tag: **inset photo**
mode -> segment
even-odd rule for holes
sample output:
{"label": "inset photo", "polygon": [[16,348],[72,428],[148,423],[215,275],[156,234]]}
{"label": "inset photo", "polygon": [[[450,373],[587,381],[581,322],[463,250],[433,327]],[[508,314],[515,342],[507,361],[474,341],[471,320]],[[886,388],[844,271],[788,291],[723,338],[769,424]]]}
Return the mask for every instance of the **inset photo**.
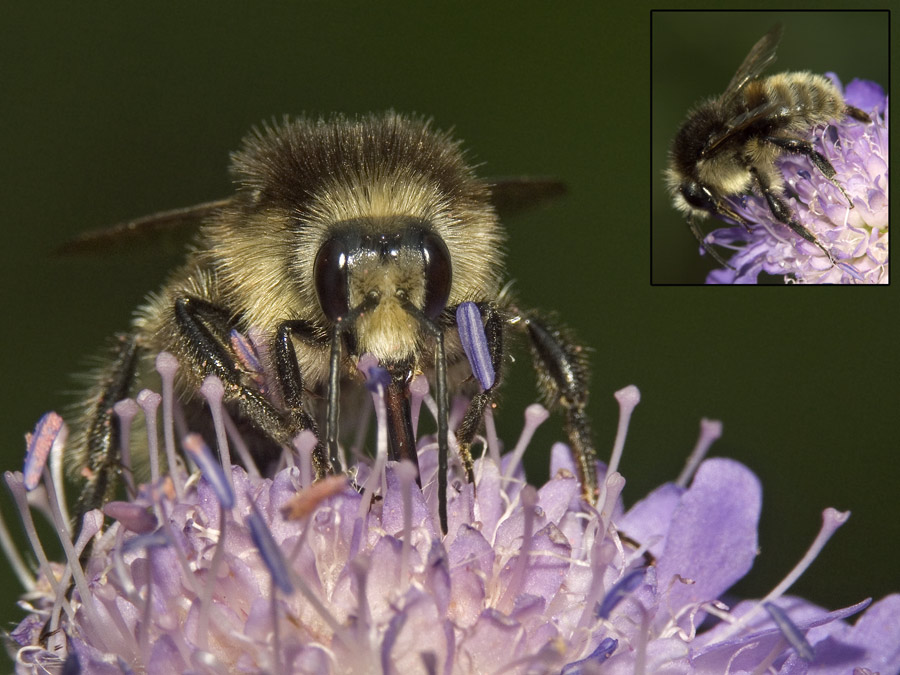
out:
{"label": "inset photo", "polygon": [[887,284],[889,259],[888,108],[889,19],[888,11],[655,11],[651,13],[652,204],[651,277],[652,285],[744,284]]}

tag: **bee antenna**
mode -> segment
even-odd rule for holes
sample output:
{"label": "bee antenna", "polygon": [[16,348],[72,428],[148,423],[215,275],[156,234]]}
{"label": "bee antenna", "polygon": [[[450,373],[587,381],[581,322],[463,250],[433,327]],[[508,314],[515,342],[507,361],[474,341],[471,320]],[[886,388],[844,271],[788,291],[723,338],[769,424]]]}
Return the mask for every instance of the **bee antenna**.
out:
{"label": "bee antenna", "polygon": [[377,299],[368,296],[362,303],[335,322],[331,332],[330,344],[328,396],[326,410],[326,430],[325,437],[331,473],[340,473],[342,468],[339,456],[337,439],[340,383],[341,337],[344,332],[350,330],[357,319],[377,305]]}
{"label": "bee antenna", "polygon": [[719,253],[708,243],[702,234],[698,225],[695,219],[692,217],[688,219],[688,227],[704,250],[721,265],[730,269],[735,270],[735,268],[723,259]]}
{"label": "bee antenna", "polygon": [[435,340],[435,370],[436,398],[438,414],[438,494],[440,527],[443,534],[448,533],[447,496],[447,488],[449,441],[448,437],[449,399],[447,380],[447,367],[444,340],[444,330],[440,325],[426,316],[423,311],[408,301],[402,303],[405,311],[412,315]]}

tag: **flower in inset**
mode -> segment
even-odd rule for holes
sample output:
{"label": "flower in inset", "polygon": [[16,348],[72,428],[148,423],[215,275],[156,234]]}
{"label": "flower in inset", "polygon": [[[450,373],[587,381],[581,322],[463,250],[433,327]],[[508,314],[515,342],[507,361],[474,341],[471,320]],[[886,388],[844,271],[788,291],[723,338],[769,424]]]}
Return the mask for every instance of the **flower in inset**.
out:
{"label": "flower in inset", "polygon": [[[756,194],[729,199],[729,204],[737,214],[753,224],[747,229],[735,226],[717,229],[706,236],[710,244],[736,250],[729,263],[733,269],[723,268],[712,271],[706,281],[711,284],[754,284],[761,272],[784,276],[788,283],[888,283],[888,100],[879,84],[854,79],[843,92],[847,103],[868,113],[873,121],[865,123],[849,118],[811,129],[809,138],[836,170],[836,179],[853,203],[851,210],[843,193],[802,155],[785,153],[776,162],[785,182],[789,197],[786,201],[794,218],[818,239],[837,262],[833,265],[823,251],[775,219],[765,199]],[[836,74],[828,73],[835,85],[843,91]]]}

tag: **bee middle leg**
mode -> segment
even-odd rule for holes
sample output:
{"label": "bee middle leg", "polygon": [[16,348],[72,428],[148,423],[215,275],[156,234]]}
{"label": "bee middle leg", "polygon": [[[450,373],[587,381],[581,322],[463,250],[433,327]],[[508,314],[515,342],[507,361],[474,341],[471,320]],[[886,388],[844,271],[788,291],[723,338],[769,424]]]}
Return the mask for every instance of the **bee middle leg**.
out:
{"label": "bee middle leg", "polygon": [[798,235],[815,245],[826,254],[832,264],[836,264],[833,256],[807,228],[793,219],[789,208],[772,187],[770,181],[760,173],[756,167],[751,167],[750,171],[755,181],[766,200],[773,215],[780,222],[786,225]]}
{"label": "bee middle leg", "polygon": [[519,315],[516,325],[524,328],[529,336],[533,361],[538,374],[538,388],[548,409],[558,405],[564,410],[565,428],[581,482],[584,499],[593,505],[597,497],[596,453],[592,442],[590,424],[585,410],[588,400],[589,367],[585,348],[575,342],[564,329],[533,313]]}
{"label": "bee middle leg", "polygon": [[805,140],[800,139],[777,137],[765,137],[763,140],[784,150],[796,154],[801,154],[807,156],[819,172],[834,185],[839,189],[849,204],[849,208],[854,208],[852,201],[838,181],[834,178],[836,171],[826,157],[814,149],[811,143]]}

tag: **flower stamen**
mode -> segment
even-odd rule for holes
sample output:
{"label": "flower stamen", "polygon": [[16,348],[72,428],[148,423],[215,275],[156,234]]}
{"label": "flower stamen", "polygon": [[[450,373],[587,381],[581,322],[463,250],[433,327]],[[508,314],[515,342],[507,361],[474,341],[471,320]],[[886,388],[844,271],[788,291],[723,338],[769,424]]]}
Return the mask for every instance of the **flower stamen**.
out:
{"label": "flower stamen", "polygon": [[134,399],[127,398],[115,403],[113,409],[119,420],[120,452],[120,460],[127,492],[130,497],[134,498],[137,493],[132,468],[132,462],[130,452],[130,446],[131,430],[134,419],[140,409]]}
{"label": "flower stamen", "polygon": [[[163,422],[165,452],[169,467],[177,466],[174,425],[174,378],[179,366],[177,359],[171,353],[163,351],[157,357],[155,363],[156,369],[161,378],[162,388]],[[170,470],[176,494],[180,500],[184,490],[180,473]]]}
{"label": "flower stamen", "polygon": [[235,492],[231,470],[230,449],[223,419],[223,407],[224,387],[220,379],[214,375],[209,375],[204,380],[200,392],[206,400],[213,420],[220,462],[225,469],[225,475],[232,493]]}

